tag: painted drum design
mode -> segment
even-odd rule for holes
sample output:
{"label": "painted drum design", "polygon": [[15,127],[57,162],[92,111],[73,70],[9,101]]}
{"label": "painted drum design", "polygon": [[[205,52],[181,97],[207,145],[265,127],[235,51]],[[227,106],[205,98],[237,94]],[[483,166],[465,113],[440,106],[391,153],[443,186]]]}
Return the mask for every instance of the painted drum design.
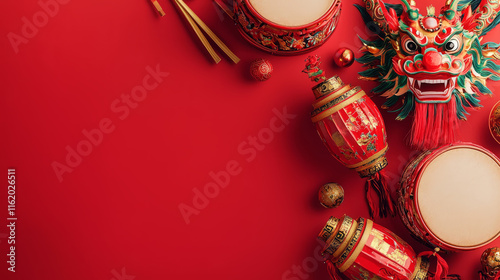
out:
{"label": "painted drum design", "polygon": [[[261,49],[275,54],[286,55],[290,55],[299,54],[313,49],[322,45],[333,33],[337,25],[340,16],[341,8],[341,0],[290,1],[244,0],[234,0],[234,16],[240,33],[253,45]],[[308,5],[307,10],[302,7],[304,4]],[[283,7],[276,7],[276,5],[283,5]]]}
{"label": "painted drum design", "polygon": [[430,247],[448,251],[467,250],[475,249],[491,242],[500,235],[500,213],[497,208],[500,200],[500,189],[498,185],[500,181],[500,161],[494,154],[480,146],[468,143],[455,143],[419,155],[408,164],[401,179],[397,206],[401,218],[408,229],[419,239]]}
{"label": "painted drum design", "polygon": [[312,88],[317,101],[313,105],[312,120],[319,135],[331,154],[339,161],[347,167],[355,170],[363,177],[373,176],[387,165],[385,154],[388,148],[384,123],[379,110],[373,102],[360,87],[354,87],[344,84],[339,77],[335,76]]}
{"label": "painted drum design", "polygon": [[500,144],[500,101],[499,100],[493,107],[490,113],[489,118],[489,126],[490,132],[494,139]]}
{"label": "painted drum design", "polygon": [[[410,280],[422,280],[426,279],[429,266],[428,258],[418,258],[414,251],[407,243],[390,231],[368,219],[360,218],[357,221],[345,215],[343,218],[339,219],[332,217],[328,222],[317,238],[326,244],[323,249],[323,255],[326,261],[332,262],[337,270],[349,279],[387,279]],[[340,246],[332,246],[333,243],[340,240]],[[349,229],[346,228],[355,228],[354,232]],[[337,249],[331,253],[332,247]],[[344,224],[349,225],[344,228]]]}

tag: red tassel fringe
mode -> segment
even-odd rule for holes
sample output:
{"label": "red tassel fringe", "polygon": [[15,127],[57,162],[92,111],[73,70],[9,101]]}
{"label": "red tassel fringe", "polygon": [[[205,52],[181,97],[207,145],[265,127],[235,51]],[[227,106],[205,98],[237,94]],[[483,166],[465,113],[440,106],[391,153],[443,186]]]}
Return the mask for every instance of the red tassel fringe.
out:
{"label": "red tassel fringe", "polygon": [[448,103],[425,103],[415,102],[415,110],[410,142],[411,146],[420,150],[428,150],[447,144],[453,143],[455,140],[455,131],[458,127],[458,121],[456,103],[455,99],[452,97]]}
{"label": "red tassel fringe", "polygon": [[327,269],[331,279],[334,280],[342,280],[338,274],[337,269],[334,264],[330,261],[326,261],[327,265]]}
{"label": "red tassel fringe", "polygon": [[[386,181],[385,175],[380,171],[368,179],[365,184],[366,198],[369,209],[370,217],[373,218],[387,217],[388,215],[395,216],[395,204],[391,195],[388,187]],[[372,197],[372,193],[375,193],[378,197],[378,206]]]}

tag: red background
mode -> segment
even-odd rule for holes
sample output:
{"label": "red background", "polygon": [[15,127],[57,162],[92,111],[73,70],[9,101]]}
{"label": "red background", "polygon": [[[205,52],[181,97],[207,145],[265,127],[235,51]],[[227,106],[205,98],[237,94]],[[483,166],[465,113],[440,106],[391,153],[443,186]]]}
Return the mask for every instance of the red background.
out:
{"label": "red background", "polygon": [[[0,279],[137,279],[286,279],[286,272],[313,255],[316,235],[330,216],[347,214],[353,217],[368,216],[363,193],[364,180],[335,161],[321,143],[309,119],[313,96],[310,90],[312,84],[301,71],[307,54],[288,57],[274,56],[254,48],[239,35],[234,24],[208,0],[187,1],[190,6],[242,60],[235,66],[219,51],[224,60],[216,66],[172,2],[160,1],[167,15],[160,19],[148,1],[86,1],[68,0],[41,26],[15,48],[9,39],[10,32],[22,36],[25,17],[30,23],[42,9],[38,1],[1,1],[0,47],[2,66],[0,104],[1,157],[0,172],[7,173],[7,168],[16,168],[17,203],[16,252],[16,273],[7,272],[7,189],[5,180],[0,191]],[[324,69],[330,75],[339,74],[345,82],[370,90],[376,84],[358,80],[359,63],[347,69],[335,68],[332,61],[334,50],[348,46],[357,52],[360,46],[357,34],[367,37],[365,27],[352,2],[344,1],[340,23],[332,38],[313,53],[322,56]],[[387,170],[393,190],[404,166],[413,153],[405,144],[411,120],[395,121],[395,114],[383,111],[387,127],[389,146]],[[230,183],[186,224],[179,210],[180,203],[193,206],[194,191],[213,181],[209,173],[223,171],[232,160],[238,162],[241,173],[230,178]],[[499,97],[496,92],[492,97],[482,97],[483,109],[473,112],[461,126],[460,140],[481,144],[499,155],[500,147],[489,134],[487,120],[490,110]],[[102,141],[59,181],[52,165],[56,162],[66,165],[67,147],[74,149],[86,139],[82,132],[99,128],[99,122],[107,118],[115,129],[103,136]],[[158,66],[168,76],[126,115],[110,108],[124,94],[128,95],[149,74],[145,68]],[[267,127],[274,116],[273,110],[285,109],[296,117],[252,158],[237,148]],[[462,274],[462,279],[476,279],[482,249],[445,256],[452,272]],[[345,188],[345,201],[338,209],[327,210],[318,205],[316,196],[319,186],[333,180]],[[248,75],[250,61],[267,57],[274,65],[274,76],[267,82],[255,82]],[[427,249],[411,238],[398,217],[377,221],[406,239],[418,253]],[[315,269],[313,262],[303,279],[328,279],[324,264]],[[496,41],[500,32],[498,28],[485,39]],[[500,89],[500,83],[488,82],[494,93]],[[420,9],[436,1],[419,0]],[[380,105],[384,99],[376,96],[375,102]],[[489,245],[500,246],[500,240]]]}

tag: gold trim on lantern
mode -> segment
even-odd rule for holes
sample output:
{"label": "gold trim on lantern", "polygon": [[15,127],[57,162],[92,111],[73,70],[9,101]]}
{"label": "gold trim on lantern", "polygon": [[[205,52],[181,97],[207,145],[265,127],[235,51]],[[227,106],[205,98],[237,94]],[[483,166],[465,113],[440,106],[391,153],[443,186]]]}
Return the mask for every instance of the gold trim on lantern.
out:
{"label": "gold trim on lantern", "polygon": [[355,102],[359,99],[366,95],[366,94],[360,87],[356,87],[341,96],[337,98],[317,109],[313,111],[312,116],[312,122],[317,122],[333,114],[347,106]]}
{"label": "gold trim on lantern", "polygon": [[411,280],[425,280],[427,277],[429,266],[430,264],[428,259],[424,257],[423,258],[419,257],[417,260],[416,268],[410,279]]}
{"label": "gold trim on lantern", "polygon": [[325,226],[323,228],[318,236],[318,239],[328,244],[328,240],[333,236],[338,225],[340,220],[339,219],[332,216],[327,222]]}
{"label": "gold trim on lantern", "polygon": [[334,91],[340,88],[344,85],[343,81],[337,76],[333,76],[327,80],[313,87],[312,90],[316,98],[317,99],[322,98],[321,97]]}
{"label": "gold trim on lantern", "polygon": [[371,163],[368,165],[361,168],[357,168],[356,170],[358,173],[362,178],[367,177],[373,176],[374,175],[381,170],[387,166],[388,162],[385,156],[385,155],[376,159]]}
{"label": "gold trim on lantern", "polygon": [[357,242],[361,235],[365,226],[365,219],[360,217],[358,225],[355,232],[353,236],[350,240],[349,243],[341,255],[336,262],[337,267],[342,266],[344,262],[350,254],[352,250],[356,247]]}
{"label": "gold trim on lantern", "polygon": [[357,168],[362,166],[366,164],[376,160],[378,158],[384,155],[388,148],[388,146],[387,146],[382,149],[382,150],[365,160],[361,162],[351,165],[347,165],[345,166],[351,169],[356,169],[357,171]]}
{"label": "gold trim on lantern", "polygon": [[362,91],[362,90],[358,85],[357,87],[351,88],[346,92],[344,93],[320,107],[315,109],[311,112],[311,117],[314,117],[323,113],[329,110],[330,109],[335,108],[335,106],[343,102],[354,95]]}
{"label": "gold trim on lantern", "polygon": [[371,233],[373,225],[373,221],[369,219],[366,222],[366,227],[362,236],[358,244],[352,254],[339,269],[340,272],[343,272],[347,270],[354,262],[357,258],[361,252],[367,241]]}
{"label": "gold trim on lantern", "polygon": [[352,224],[353,219],[345,215],[343,219],[342,223],[338,230],[333,234],[332,235],[327,242],[327,245],[325,246],[322,254],[324,254],[333,255],[337,250],[346,237],[348,233],[349,229]]}
{"label": "gold trim on lantern", "polygon": [[354,234],[356,229],[358,225],[357,221],[351,218],[352,223],[351,223],[349,228],[347,230],[345,237],[338,245],[338,246],[337,250],[333,252],[332,257],[331,259],[334,260],[339,257],[348,244],[350,239],[351,239]]}
{"label": "gold trim on lantern", "polygon": [[317,103],[313,104],[313,108],[316,109],[326,104],[332,100],[340,96],[352,88],[351,87],[350,85],[344,85],[344,86],[334,93],[330,95],[325,97],[325,98],[318,101]]}

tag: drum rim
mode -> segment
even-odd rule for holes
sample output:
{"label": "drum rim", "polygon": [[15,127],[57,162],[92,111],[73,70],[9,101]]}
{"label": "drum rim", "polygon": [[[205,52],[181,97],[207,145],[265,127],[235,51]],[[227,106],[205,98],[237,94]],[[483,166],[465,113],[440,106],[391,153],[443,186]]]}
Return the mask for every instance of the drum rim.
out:
{"label": "drum rim", "polygon": [[260,50],[265,51],[274,55],[279,55],[288,56],[299,55],[308,52],[310,52],[319,47],[323,45],[332,34],[329,34],[322,42],[311,47],[301,49],[301,50],[286,51],[282,50],[275,50],[268,48],[264,46],[254,39],[248,34],[243,30],[240,24],[237,25],[238,32],[243,36],[243,38],[246,40],[252,45],[255,47],[259,48]]}
{"label": "drum rim", "polygon": [[[441,244],[447,247],[441,249],[449,248],[459,250],[471,250],[479,248],[488,244],[492,242],[500,236],[500,230],[492,237],[486,241],[482,242],[482,243],[470,246],[462,246],[454,244],[447,242],[435,234],[428,226],[420,210],[418,202],[419,191],[418,188],[423,173],[431,162],[436,158],[441,155],[445,152],[456,149],[464,148],[476,150],[482,152],[487,155],[491,158],[500,166],[500,159],[494,154],[490,151],[483,147],[473,143],[465,142],[461,142],[459,143],[455,143],[433,150],[430,154],[423,158],[424,164],[417,170],[414,171],[418,173],[418,175],[415,180],[414,193],[414,208],[418,215],[419,220],[421,220],[422,224],[427,232],[432,236],[432,238],[438,241],[440,244],[434,244],[433,245],[439,246]],[[432,240],[428,240],[433,243]],[[429,239],[424,237],[423,237],[425,239]]]}
{"label": "drum rim", "polygon": [[495,136],[492,130],[492,126],[491,119],[492,121],[493,112],[500,107],[500,99],[492,108],[489,115],[488,121],[488,125],[490,133],[495,141],[500,144],[500,138],[497,138],[497,136]]}
{"label": "drum rim", "polygon": [[341,0],[333,0],[331,7],[319,18],[311,23],[306,24],[299,26],[287,26],[281,25],[275,22],[271,21],[264,17],[251,5],[250,0],[241,0],[254,15],[258,15],[258,19],[268,25],[278,29],[285,30],[296,30],[305,29],[311,26],[318,24],[327,18],[331,14],[333,14],[337,6],[340,6],[341,2]]}

